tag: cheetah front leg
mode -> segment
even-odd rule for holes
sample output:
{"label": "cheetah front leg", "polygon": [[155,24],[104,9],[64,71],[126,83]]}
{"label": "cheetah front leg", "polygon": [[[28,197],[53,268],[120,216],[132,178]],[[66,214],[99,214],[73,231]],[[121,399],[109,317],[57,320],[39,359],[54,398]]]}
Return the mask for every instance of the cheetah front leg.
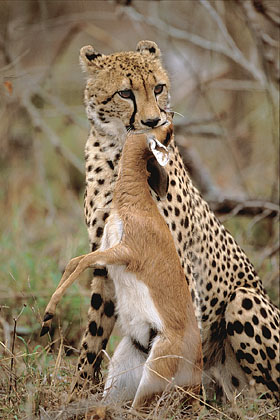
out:
{"label": "cheetah front leg", "polygon": [[116,320],[115,309],[115,290],[113,280],[108,276],[106,268],[99,268],[94,270],[94,276],[91,287],[92,291],[91,300],[91,304],[88,313],[88,326],[83,336],[81,344],[81,350],[76,370],[75,376],[71,385],[69,402],[75,398],[76,392],[86,384],[84,379],[89,380],[96,384],[100,381],[100,368],[103,356],[102,350],[105,350]]}

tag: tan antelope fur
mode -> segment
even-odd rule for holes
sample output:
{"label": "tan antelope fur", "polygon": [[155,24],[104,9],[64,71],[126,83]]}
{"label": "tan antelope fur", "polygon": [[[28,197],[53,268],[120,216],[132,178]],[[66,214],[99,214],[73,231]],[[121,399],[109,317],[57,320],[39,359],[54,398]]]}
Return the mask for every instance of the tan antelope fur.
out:
{"label": "tan antelope fur", "polygon": [[118,320],[124,336],[117,348],[110,362],[108,375],[105,385],[104,396],[111,399],[133,400],[133,407],[140,406],[154,395],[163,392],[170,383],[178,385],[195,394],[199,394],[202,374],[202,352],[200,335],[189,290],[171,234],[151,195],[148,182],[147,160],[151,158],[153,153],[161,166],[167,162],[167,147],[172,136],[172,124],[168,123],[142,134],[130,133],[127,137],[122,154],[119,173],[114,192],[112,210],[105,226],[100,250],[72,259],[68,265],[62,278],[46,309],[42,331],[48,330],[57,304],[67,289],[86,268],[97,265],[107,265],[109,274],[114,281],[117,305]]}

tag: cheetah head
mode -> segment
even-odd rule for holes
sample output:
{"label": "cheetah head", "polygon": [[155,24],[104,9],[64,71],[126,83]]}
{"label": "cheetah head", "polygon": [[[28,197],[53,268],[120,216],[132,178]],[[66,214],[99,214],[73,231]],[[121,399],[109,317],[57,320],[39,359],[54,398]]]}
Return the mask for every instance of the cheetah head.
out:
{"label": "cheetah head", "polygon": [[169,80],[166,72],[162,66],[160,58],[161,54],[157,44],[151,41],[139,41],[135,52],[123,52],[107,55],[96,52],[92,46],[86,46],[80,49],[80,60],[82,67],[88,74],[85,96],[85,101],[88,118],[98,132],[124,140],[128,130],[149,130],[165,123],[169,104]]}

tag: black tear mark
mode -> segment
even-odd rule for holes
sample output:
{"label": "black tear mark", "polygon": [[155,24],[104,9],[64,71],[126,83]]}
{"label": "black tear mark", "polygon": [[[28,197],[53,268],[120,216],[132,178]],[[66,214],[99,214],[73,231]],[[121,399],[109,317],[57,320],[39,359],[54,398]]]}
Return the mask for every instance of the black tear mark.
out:
{"label": "black tear mark", "polygon": [[131,100],[133,101],[134,109],[133,113],[132,113],[129,123],[129,127],[133,129],[134,131],[135,127],[134,129],[135,116],[137,112],[137,106],[134,94],[132,92]]}

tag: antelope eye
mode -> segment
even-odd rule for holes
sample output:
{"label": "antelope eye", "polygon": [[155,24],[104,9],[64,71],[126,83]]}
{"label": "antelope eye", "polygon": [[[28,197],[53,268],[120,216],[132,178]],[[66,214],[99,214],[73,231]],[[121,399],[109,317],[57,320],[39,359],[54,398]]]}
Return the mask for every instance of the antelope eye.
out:
{"label": "antelope eye", "polygon": [[132,97],[132,91],[129,89],[125,89],[127,90],[118,91],[118,94],[123,98],[128,99]]}
{"label": "antelope eye", "polygon": [[157,95],[161,93],[162,93],[164,85],[163,84],[159,84],[155,86],[154,91],[155,95]]}

